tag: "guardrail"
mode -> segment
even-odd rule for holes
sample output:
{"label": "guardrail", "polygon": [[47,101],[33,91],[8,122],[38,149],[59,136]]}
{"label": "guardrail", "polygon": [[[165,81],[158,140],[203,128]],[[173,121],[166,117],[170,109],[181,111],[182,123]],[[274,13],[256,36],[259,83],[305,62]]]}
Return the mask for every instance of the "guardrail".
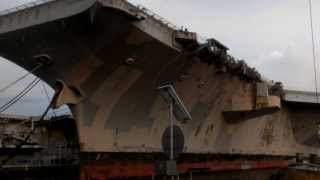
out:
{"label": "guardrail", "polygon": [[20,160],[11,161],[7,164],[2,165],[2,169],[12,169],[16,168],[29,169],[39,168],[62,167],[71,167],[78,166],[79,162],[79,158],[68,158],[64,159],[58,159],[40,160]]}
{"label": "guardrail", "polygon": [[0,16],[2,15],[6,15],[12,13],[23,10],[37,6],[43,4],[54,1],[56,0],[36,0],[38,1],[34,1],[29,3],[23,4],[19,6],[13,8],[7,9],[3,11],[0,12]]}
{"label": "guardrail", "polygon": [[[23,4],[19,6],[1,11],[0,12],[0,16],[3,15],[5,15],[19,11],[27,9],[43,4],[50,2],[57,1],[55,0],[37,0],[32,2],[24,4]],[[177,26],[164,18],[156,13],[145,7],[139,4],[134,4],[136,7],[147,15],[151,17],[152,17],[168,27],[173,29],[177,30],[179,29],[178,26]]]}
{"label": "guardrail", "polygon": [[[134,3],[130,1],[130,4],[134,5],[134,6],[147,15],[153,18],[158,21],[162,24],[174,30],[180,30],[185,31],[185,29],[183,29],[183,26],[178,26],[164,18],[151,10],[140,4]],[[210,38],[203,36],[199,36],[201,35],[197,34],[198,41],[202,44],[207,43],[207,40]]]}
{"label": "guardrail", "polygon": [[147,15],[153,18],[158,21],[162,24],[170,28],[175,30],[179,30],[180,28],[166,19],[149,9],[142,5],[130,2],[132,4],[141,11]]}

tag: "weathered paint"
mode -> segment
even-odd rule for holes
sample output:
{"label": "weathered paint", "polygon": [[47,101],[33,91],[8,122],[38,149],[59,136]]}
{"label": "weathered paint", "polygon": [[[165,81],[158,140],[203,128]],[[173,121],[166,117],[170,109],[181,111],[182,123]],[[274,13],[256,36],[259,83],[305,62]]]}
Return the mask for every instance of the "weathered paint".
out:
{"label": "weathered paint", "polygon": [[[68,86],[80,92],[83,96],[80,102],[70,106],[77,122],[78,134],[82,152],[142,152],[147,153],[162,152],[161,145],[161,139],[164,129],[168,127],[168,117],[167,106],[156,90],[159,85],[170,82],[174,84],[178,93],[193,117],[193,121],[186,124],[176,123],[183,131],[186,136],[184,153],[215,154],[274,155],[290,156],[300,153],[318,153],[318,149],[297,139],[297,131],[292,128],[299,121],[303,122],[310,117],[315,124],[319,121],[320,113],[307,108],[303,113],[306,116],[300,116],[287,104],[270,109],[264,109],[266,105],[256,108],[256,83],[260,78],[250,79],[242,74],[246,72],[243,63],[238,64],[239,68],[234,71],[229,70],[223,66],[225,58],[217,56],[213,56],[205,59],[189,52],[192,44],[188,47],[174,38],[177,31],[166,26],[154,17],[145,14],[145,19],[137,19],[135,14],[144,13],[125,1],[100,0],[93,6],[84,8],[77,14],[40,23],[31,23],[27,26],[16,26],[10,30],[3,30],[0,36],[0,55],[29,70],[34,67],[33,56],[41,54],[47,54],[53,59],[53,63],[34,73],[53,86],[56,80],[61,80]],[[228,112],[232,115],[237,114],[229,121],[224,112]],[[0,17],[0,21],[5,22],[10,15]],[[306,128],[309,133],[314,132],[315,126]],[[37,8],[26,10],[32,13]],[[3,28],[11,25],[4,23]],[[60,0],[61,4],[68,1]],[[216,65],[213,61],[221,63]]]}
{"label": "weathered paint", "polygon": [[314,171],[300,170],[289,170],[285,171],[285,172],[283,176],[285,177],[282,179],[287,180],[318,180],[320,177],[320,176],[319,172]]}
{"label": "weathered paint", "polygon": [[[235,161],[209,161],[197,163],[186,163],[188,162],[178,164],[177,166],[180,176],[188,175],[193,172],[196,178],[196,172],[202,171],[206,173],[206,174],[222,172],[249,171],[256,171],[260,169],[266,170],[271,169],[282,169],[288,167],[288,162],[284,160],[252,161],[237,160]],[[81,169],[81,180],[92,179],[94,180],[99,179],[104,179],[129,178],[154,177],[158,176],[156,170],[155,164],[127,163],[123,163],[119,162],[117,163],[112,163],[107,165],[103,164],[96,165],[90,164],[92,165],[83,166]]]}

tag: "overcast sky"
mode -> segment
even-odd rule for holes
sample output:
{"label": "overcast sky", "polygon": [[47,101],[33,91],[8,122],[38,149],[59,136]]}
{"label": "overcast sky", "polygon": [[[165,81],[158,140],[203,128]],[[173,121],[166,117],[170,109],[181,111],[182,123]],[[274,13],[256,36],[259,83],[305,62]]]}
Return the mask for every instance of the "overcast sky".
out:
{"label": "overcast sky", "polygon": [[[190,31],[194,31],[205,37],[213,37],[223,43],[231,49],[230,53],[237,58],[246,60],[248,64],[258,69],[262,74],[275,81],[282,81],[287,89],[304,90],[314,90],[313,60],[312,59],[310,25],[308,7],[308,0],[214,0],[130,0],[133,2],[141,4],[158,13],[180,27],[181,26],[187,27]],[[40,85],[32,94],[16,108],[10,111],[14,113],[18,110],[24,113],[36,113],[47,104],[47,99],[43,96],[37,96],[43,92]],[[20,68],[13,65],[2,59],[0,66],[0,86],[10,82],[24,73]],[[320,61],[320,1],[313,0],[314,19],[315,27],[316,52],[317,60]],[[27,2],[31,0],[0,0],[0,10],[9,8]],[[4,94],[3,97],[11,96],[23,88],[23,84],[21,87],[16,87],[8,93]],[[29,103],[31,106],[24,106],[23,103]]]}

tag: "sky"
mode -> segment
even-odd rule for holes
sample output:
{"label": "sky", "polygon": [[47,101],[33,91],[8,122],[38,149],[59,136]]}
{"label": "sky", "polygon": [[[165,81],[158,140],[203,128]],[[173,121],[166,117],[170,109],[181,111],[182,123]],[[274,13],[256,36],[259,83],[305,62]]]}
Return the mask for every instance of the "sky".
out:
{"label": "sky", "polygon": [[[194,31],[204,37],[210,38],[212,37],[218,40],[230,48],[230,54],[239,59],[244,59],[250,66],[254,67],[262,74],[272,80],[283,82],[286,89],[313,91],[315,88],[312,53],[311,37],[308,0],[222,0],[130,0],[131,2],[140,4],[150,9],[180,27],[186,27],[190,31]],[[18,105],[10,110],[10,113],[36,114],[47,106],[48,101],[43,91],[41,84],[32,92]],[[0,80],[0,88],[11,82],[25,73],[21,68],[5,60],[0,59]],[[320,61],[320,1],[313,0],[313,11],[317,61]],[[2,0],[0,3],[0,10],[6,9],[31,1],[29,0]],[[3,99],[8,99],[18,92],[24,87],[26,83],[31,81],[31,76],[25,83],[20,85],[5,93],[0,95],[0,105]],[[317,75],[320,80],[320,65]]]}

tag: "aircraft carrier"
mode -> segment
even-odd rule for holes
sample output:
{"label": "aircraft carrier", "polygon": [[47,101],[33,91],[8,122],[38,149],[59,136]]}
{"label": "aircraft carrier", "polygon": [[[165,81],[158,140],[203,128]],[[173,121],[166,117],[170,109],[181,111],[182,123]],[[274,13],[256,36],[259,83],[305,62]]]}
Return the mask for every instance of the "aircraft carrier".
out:
{"label": "aircraft carrier", "polygon": [[[63,155],[67,166],[76,164],[79,172],[77,179],[161,179],[169,177],[176,179],[318,179],[319,131],[320,114],[316,93],[285,90],[283,83],[268,80],[253,68],[229,54],[228,49],[224,44],[213,38],[204,39],[196,33],[177,27],[160,16],[142,6],[136,5],[124,0],[41,0],[1,12],[0,17],[0,55],[31,72],[49,84],[56,91],[49,107],[56,108],[66,104],[70,107],[73,117],[61,120],[71,122],[75,125],[61,131],[68,133],[56,138],[58,142],[71,143],[75,145]],[[30,143],[28,138],[15,145],[15,149],[22,150],[23,145]],[[45,142],[39,144],[51,149],[54,145]],[[21,159],[37,159],[35,154]],[[22,165],[29,167],[27,162],[21,161]],[[48,157],[50,161],[55,162],[52,155]],[[8,160],[4,159],[2,169]],[[47,165],[55,168],[55,163]],[[37,137],[45,138],[43,134]],[[56,160],[61,163],[62,158]],[[71,140],[67,137],[76,137]]]}

